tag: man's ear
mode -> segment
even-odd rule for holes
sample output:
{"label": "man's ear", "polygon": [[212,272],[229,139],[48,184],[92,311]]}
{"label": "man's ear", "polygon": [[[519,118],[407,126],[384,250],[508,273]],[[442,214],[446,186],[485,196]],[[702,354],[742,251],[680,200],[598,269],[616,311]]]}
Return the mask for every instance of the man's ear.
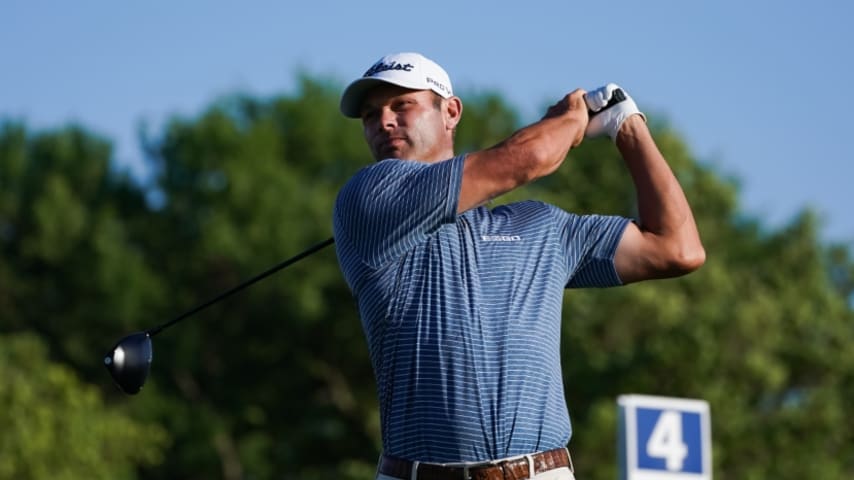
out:
{"label": "man's ear", "polygon": [[445,100],[444,114],[446,129],[451,130],[455,129],[461,118],[463,107],[460,97],[453,96]]}

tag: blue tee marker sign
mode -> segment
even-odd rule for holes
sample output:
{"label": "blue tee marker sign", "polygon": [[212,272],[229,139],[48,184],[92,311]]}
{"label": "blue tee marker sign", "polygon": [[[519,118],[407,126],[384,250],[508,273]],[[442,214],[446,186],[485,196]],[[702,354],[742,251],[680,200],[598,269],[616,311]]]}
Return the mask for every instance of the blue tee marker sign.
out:
{"label": "blue tee marker sign", "polygon": [[711,480],[711,447],[710,416],[708,402],[701,400],[641,395],[623,395],[618,398],[619,416],[619,451],[622,480]]}

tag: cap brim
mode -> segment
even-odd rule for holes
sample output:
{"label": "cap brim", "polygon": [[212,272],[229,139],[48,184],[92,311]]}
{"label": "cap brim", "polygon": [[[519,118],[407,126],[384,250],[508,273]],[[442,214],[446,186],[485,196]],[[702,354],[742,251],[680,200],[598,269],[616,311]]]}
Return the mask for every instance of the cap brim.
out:
{"label": "cap brim", "polygon": [[367,77],[360,78],[352,82],[344,91],[341,98],[340,107],[341,112],[347,117],[352,118],[360,118],[362,105],[363,101],[369,90],[379,85],[386,84],[394,85],[415,90],[431,90],[420,85],[414,85],[409,82],[403,81],[399,79],[390,79],[379,76]]}
{"label": "cap brim", "polygon": [[344,116],[351,118],[361,118],[361,109],[362,103],[368,91],[378,85],[392,83],[383,79],[375,78],[361,78],[354,81],[347,87],[342,95],[340,105],[340,109]]}

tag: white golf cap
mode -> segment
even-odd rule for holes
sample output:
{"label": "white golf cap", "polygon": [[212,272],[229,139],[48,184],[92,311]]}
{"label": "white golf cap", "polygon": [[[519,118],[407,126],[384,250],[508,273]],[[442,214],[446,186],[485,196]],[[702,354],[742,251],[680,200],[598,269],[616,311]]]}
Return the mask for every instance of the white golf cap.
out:
{"label": "white golf cap", "polygon": [[340,110],[346,117],[357,118],[361,117],[361,107],[365,96],[370,89],[382,83],[388,83],[415,90],[432,90],[444,98],[450,98],[453,94],[450,78],[443,68],[431,60],[418,53],[405,52],[391,54],[384,56],[366,71],[362,77],[354,81],[344,90],[340,104]]}

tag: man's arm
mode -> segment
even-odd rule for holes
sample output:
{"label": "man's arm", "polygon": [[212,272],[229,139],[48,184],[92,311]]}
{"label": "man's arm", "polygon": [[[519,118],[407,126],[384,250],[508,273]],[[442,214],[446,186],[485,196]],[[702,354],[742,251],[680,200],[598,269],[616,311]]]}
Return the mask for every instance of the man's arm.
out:
{"label": "man's arm", "polygon": [[640,218],[639,225],[629,224],[617,248],[614,261],[618,273],[624,284],[648,279],[672,277],[686,274],[699,268],[705,262],[705,255],[691,209],[679,183],[657,147],[641,115],[634,115],[623,121],[616,138],[616,143],[630,172],[636,189]]}
{"label": "man's arm", "polygon": [[553,172],[560,166],[571,148],[579,145],[584,136],[588,121],[588,113],[583,90],[575,90],[550,108],[542,120],[518,131],[506,140],[493,147],[466,155],[457,211],[460,213],[485,203],[498,196]]}

